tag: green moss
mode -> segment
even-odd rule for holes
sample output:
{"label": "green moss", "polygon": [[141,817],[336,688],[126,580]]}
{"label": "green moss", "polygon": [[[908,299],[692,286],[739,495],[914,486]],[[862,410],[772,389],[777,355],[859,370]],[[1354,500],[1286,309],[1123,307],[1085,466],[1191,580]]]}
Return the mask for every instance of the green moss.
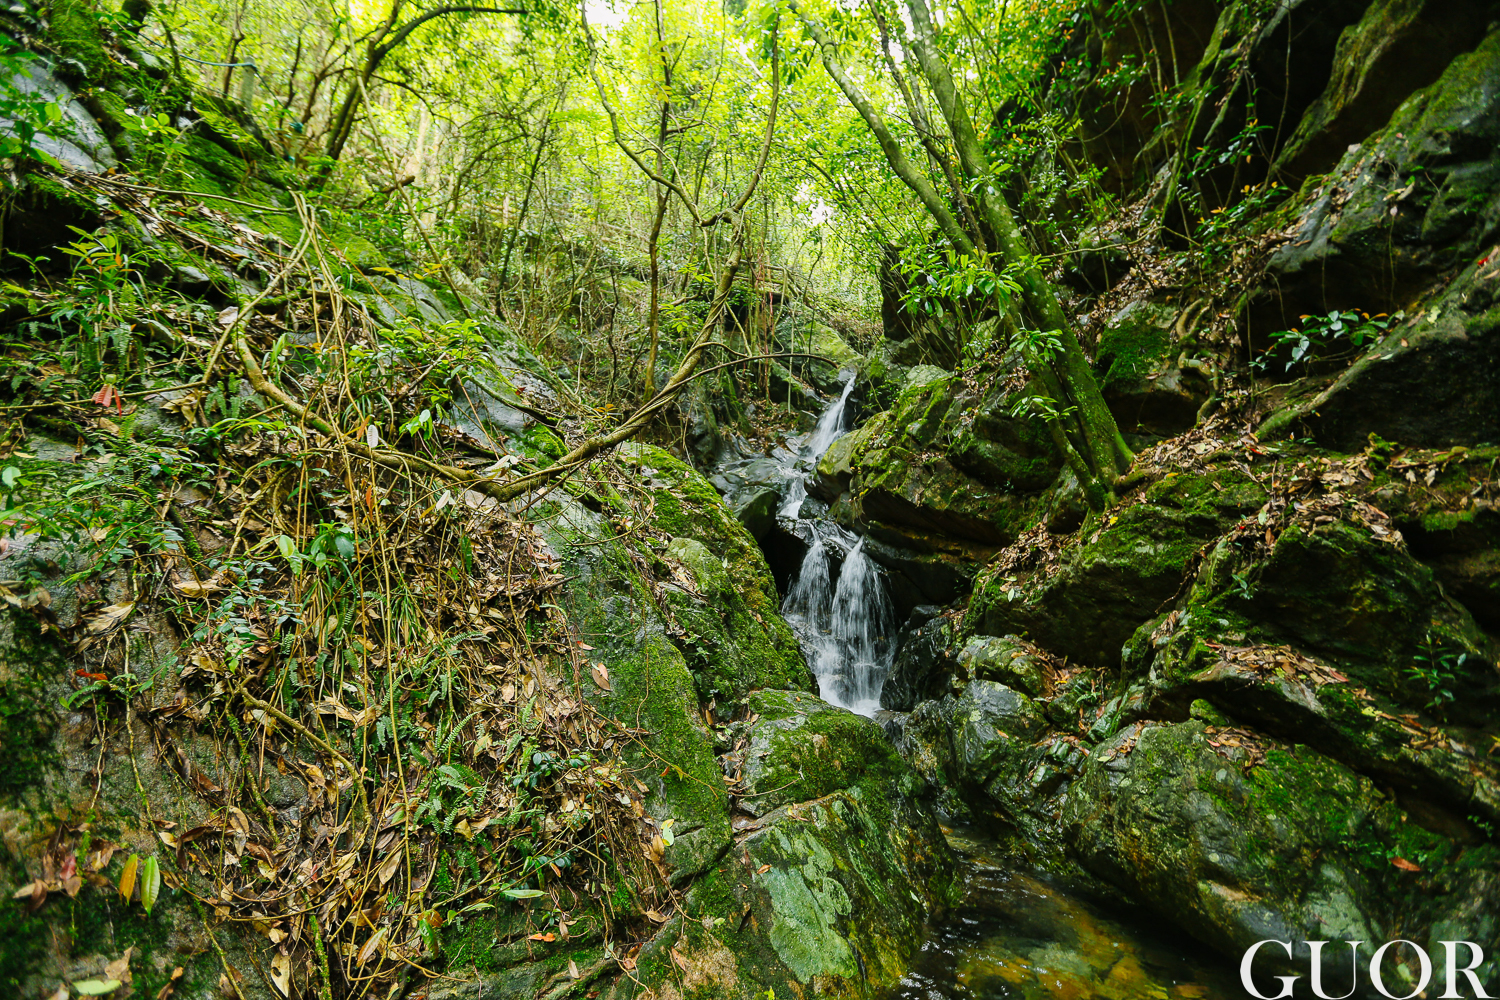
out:
{"label": "green moss", "polygon": [[1171,348],[1170,327],[1176,311],[1168,307],[1140,303],[1124,310],[1101,335],[1097,350],[1096,367],[1100,374],[1101,390],[1108,392],[1112,389],[1140,381],[1159,371],[1168,358]]}
{"label": "green moss", "polygon": [[0,629],[10,634],[1,640],[6,650],[5,660],[0,665],[0,749],[0,801],[12,801],[28,788],[41,784],[45,772],[59,765],[51,746],[53,713],[42,703],[47,685],[66,673],[66,663],[54,645],[40,634],[35,617],[28,614],[7,609]]}
{"label": "green moss", "polygon": [[890,787],[909,770],[880,729],[865,718],[844,712],[828,711],[811,715],[802,726],[779,731],[771,740],[767,771],[758,783],[769,788],[780,788],[791,801],[807,801],[865,782]]}
{"label": "green moss", "polygon": [[48,926],[42,915],[27,913],[23,902],[5,898],[0,900],[0,986],[9,996],[21,996],[23,986],[31,976],[37,972],[45,957]]}
{"label": "green moss", "polygon": [[103,32],[96,17],[94,5],[85,0],[53,0],[49,8],[48,38],[62,54],[83,64],[90,76],[104,73],[109,62],[104,45]]}

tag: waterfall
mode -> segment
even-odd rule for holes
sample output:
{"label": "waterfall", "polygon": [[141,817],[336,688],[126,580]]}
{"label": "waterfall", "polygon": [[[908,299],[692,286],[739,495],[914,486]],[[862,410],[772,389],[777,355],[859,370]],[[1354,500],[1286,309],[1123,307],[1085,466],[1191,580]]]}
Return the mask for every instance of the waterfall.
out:
{"label": "waterfall", "polygon": [[[871,717],[879,708],[880,692],[893,660],[895,631],[894,610],[878,567],[865,552],[863,539],[826,518],[804,519],[801,514],[807,494],[803,478],[793,480],[778,511],[780,517],[797,522],[798,533],[812,541],[783,604],[782,613],[797,635],[824,701]],[[855,379],[851,375],[839,399],[825,410],[803,448],[803,462],[814,463],[844,431],[845,412]]]}
{"label": "waterfall", "polygon": [[[783,605],[783,614],[798,636],[824,701],[870,716],[880,708],[879,693],[891,666],[895,625],[892,606],[877,565],[864,553],[864,540],[828,521],[808,522],[817,533]],[[839,561],[836,581],[834,577],[835,558]]]}
{"label": "waterfall", "polygon": [[804,448],[804,453],[815,463],[833,442],[845,432],[844,423],[848,401],[856,381],[855,375],[851,372],[839,399],[821,415]]}

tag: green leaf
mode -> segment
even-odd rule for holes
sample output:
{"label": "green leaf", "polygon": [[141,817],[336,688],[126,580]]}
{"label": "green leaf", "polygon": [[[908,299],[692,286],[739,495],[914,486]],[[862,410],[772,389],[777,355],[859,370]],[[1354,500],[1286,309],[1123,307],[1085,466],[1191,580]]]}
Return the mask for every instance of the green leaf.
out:
{"label": "green leaf", "polygon": [[7,466],[0,473],[0,483],[7,489],[13,488],[21,475],[21,470],[15,466]]}
{"label": "green leaf", "polygon": [[161,878],[158,861],[154,855],[145,859],[141,866],[140,877],[140,900],[148,915],[153,908],[159,896],[161,882]]}
{"label": "green leaf", "polygon": [[501,895],[511,899],[528,899],[540,897],[544,894],[540,890],[530,889],[503,889],[499,891]]}
{"label": "green leaf", "polygon": [[116,979],[90,979],[72,983],[72,989],[82,996],[101,996],[112,992],[118,989],[123,985],[121,981]]}

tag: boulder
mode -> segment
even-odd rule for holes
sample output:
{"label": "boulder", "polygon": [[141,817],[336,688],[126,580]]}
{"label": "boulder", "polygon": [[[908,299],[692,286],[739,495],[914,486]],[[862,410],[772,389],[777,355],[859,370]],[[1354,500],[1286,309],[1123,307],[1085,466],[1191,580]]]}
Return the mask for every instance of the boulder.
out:
{"label": "boulder", "polygon": [[1262,488],[1246,474],[1231,467],[1204,474],[1171,474],[1146,490],[1141,502],[1122,510],[1097,529],[1091,538],[1066,551],[1055,571],[1012,583],[992,573],[980,576],[967,613],[966,628],[983,635],[1025,635],[1046,649],[1095,666],[1118,664],[1122,645],[1180,588],[1192,556],[1229,526],[1261,506],[1267,497]]}
{"label": "boulder", "polygon": [[730,728],[742,748],[725,760],[742,781],[745,794],[739,803],[754,816],[736,819],[740,845],[693,886],[686,901],[691,920],[675,917],[639,952],[634,977],[622,977],[600,995],[621,1000],[638,995],[638,984],[695,995],[747,1000],[772,996],[869,996],[894,987],[909,968],[928,921],[959,898],[955,860],[932,814],[923,806],[924,785],[887,742],[878,724],[797,691],[758,691],[749,697],[746,719]]}
{"label": "boulder", "polygon": [[934,605],[921,605],[914,609],[898,637],[896,657],[881,690],[880,702],[883,708],[894,711],[912,711],[920,702],[946,694],[952,662],[953,623],[941,615],[941,608]]}
{"label": "boulder", "polygon": [[1109,319],[1099,337],[1095,360],[1102,394],[1123,431],[1171,434],[1193,427],[1198,409],[1207,396],[1210,385],[1195,372],[1185,372],[1176,364],[1181,347],[1176,343],[1175,328],[1182,310],[1174,306],[1136,299]]}
{"label": "boulder", "polygon": [[1377,0],[1370,4],[1359,21],[1345,29],[1338,41],[1331,76],[1323,93],[1311,104],[1277,158],[1276,168],[1295,186],[1305,177],[1331,170],[1350,145],[1359,143],[1386,123],[1400,104],[1412,93],[1433,83],[1456,55],[1473,50],[1497,12],[1495,4],[1486,0]]}
{"label": "boulder", "polygon": [[[1433,832],[1362,776],[1308,748],[1229,734],[1196,720],[1173,725],[1148,724],[1128,729],[1093,751],[1070,786],[1062,817],[1070,850],[1087,871],[1144,902],[1223,955],[1239,958],[1252,943],[1268,938],[1296,941],[1302,972],[1307,964],[1306,940],[1355,940],[1366,960],[1375,943],[1404,936],[1441,955],[1439,939],[1475,940],[1488,954],[1500,943],[1500,924],[1483,901],[1500,891],[1500,849],[1491,843],[1465,844]],[[1348,985],[1348,951],[1325,951],[1327,981]]]}
{"label": "boulder", "polygon": [[[1247,318],[1252,339],[1297,326],[1297,314],[1340,309],[1412,313],[1302,411],[1319,442],[1348,451],[1361,447],[1370,432],[1413,447],[1472,444],[1500,439],[1500,343],[1494,306],[1492,245],[1500,217],[1500,173],[1494,169],[1500,136],[1500,35],[1492,31],[1474,51],[1454,58],[1437,83],[1404,101],[1381,132],[1348,151],[1332,173],[1307,187],[1292,208],[1292,239],[1270,256],[1266,275],[1275,288],[1251,305]],[[1428,286],[1442,278],[1435,294]]]}

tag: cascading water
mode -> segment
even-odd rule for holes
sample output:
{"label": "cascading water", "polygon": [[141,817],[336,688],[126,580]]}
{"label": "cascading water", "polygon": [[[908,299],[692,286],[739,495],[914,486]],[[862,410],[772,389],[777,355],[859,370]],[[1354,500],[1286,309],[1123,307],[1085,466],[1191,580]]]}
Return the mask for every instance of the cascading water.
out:
{"label": "cascading water", "polygon": [[[880,708],[880,691],[892,663],[895,631],[894,612],[878,567],[864,552],[864,540],[825,518],[805,519],[800,514],[807,495],[804,480],[794,479],[778,512],[781,517],[796,520],[800,533],[812,542],[783,604],[783,614],[798,636],[825,701],[870,716]],[[802,460],[811,466],[844,431],[845,413],[855,379],[851,376],[839,399],[823,413],[803,449]]]}
{"label": "cascading water", "polygon": [[839,399],[828,407],[821,416],[803,448],[803,454],[814,463],[845,430],[844,425],[848,401],[854,387],[855,377],[851,375],[844,387]]}

